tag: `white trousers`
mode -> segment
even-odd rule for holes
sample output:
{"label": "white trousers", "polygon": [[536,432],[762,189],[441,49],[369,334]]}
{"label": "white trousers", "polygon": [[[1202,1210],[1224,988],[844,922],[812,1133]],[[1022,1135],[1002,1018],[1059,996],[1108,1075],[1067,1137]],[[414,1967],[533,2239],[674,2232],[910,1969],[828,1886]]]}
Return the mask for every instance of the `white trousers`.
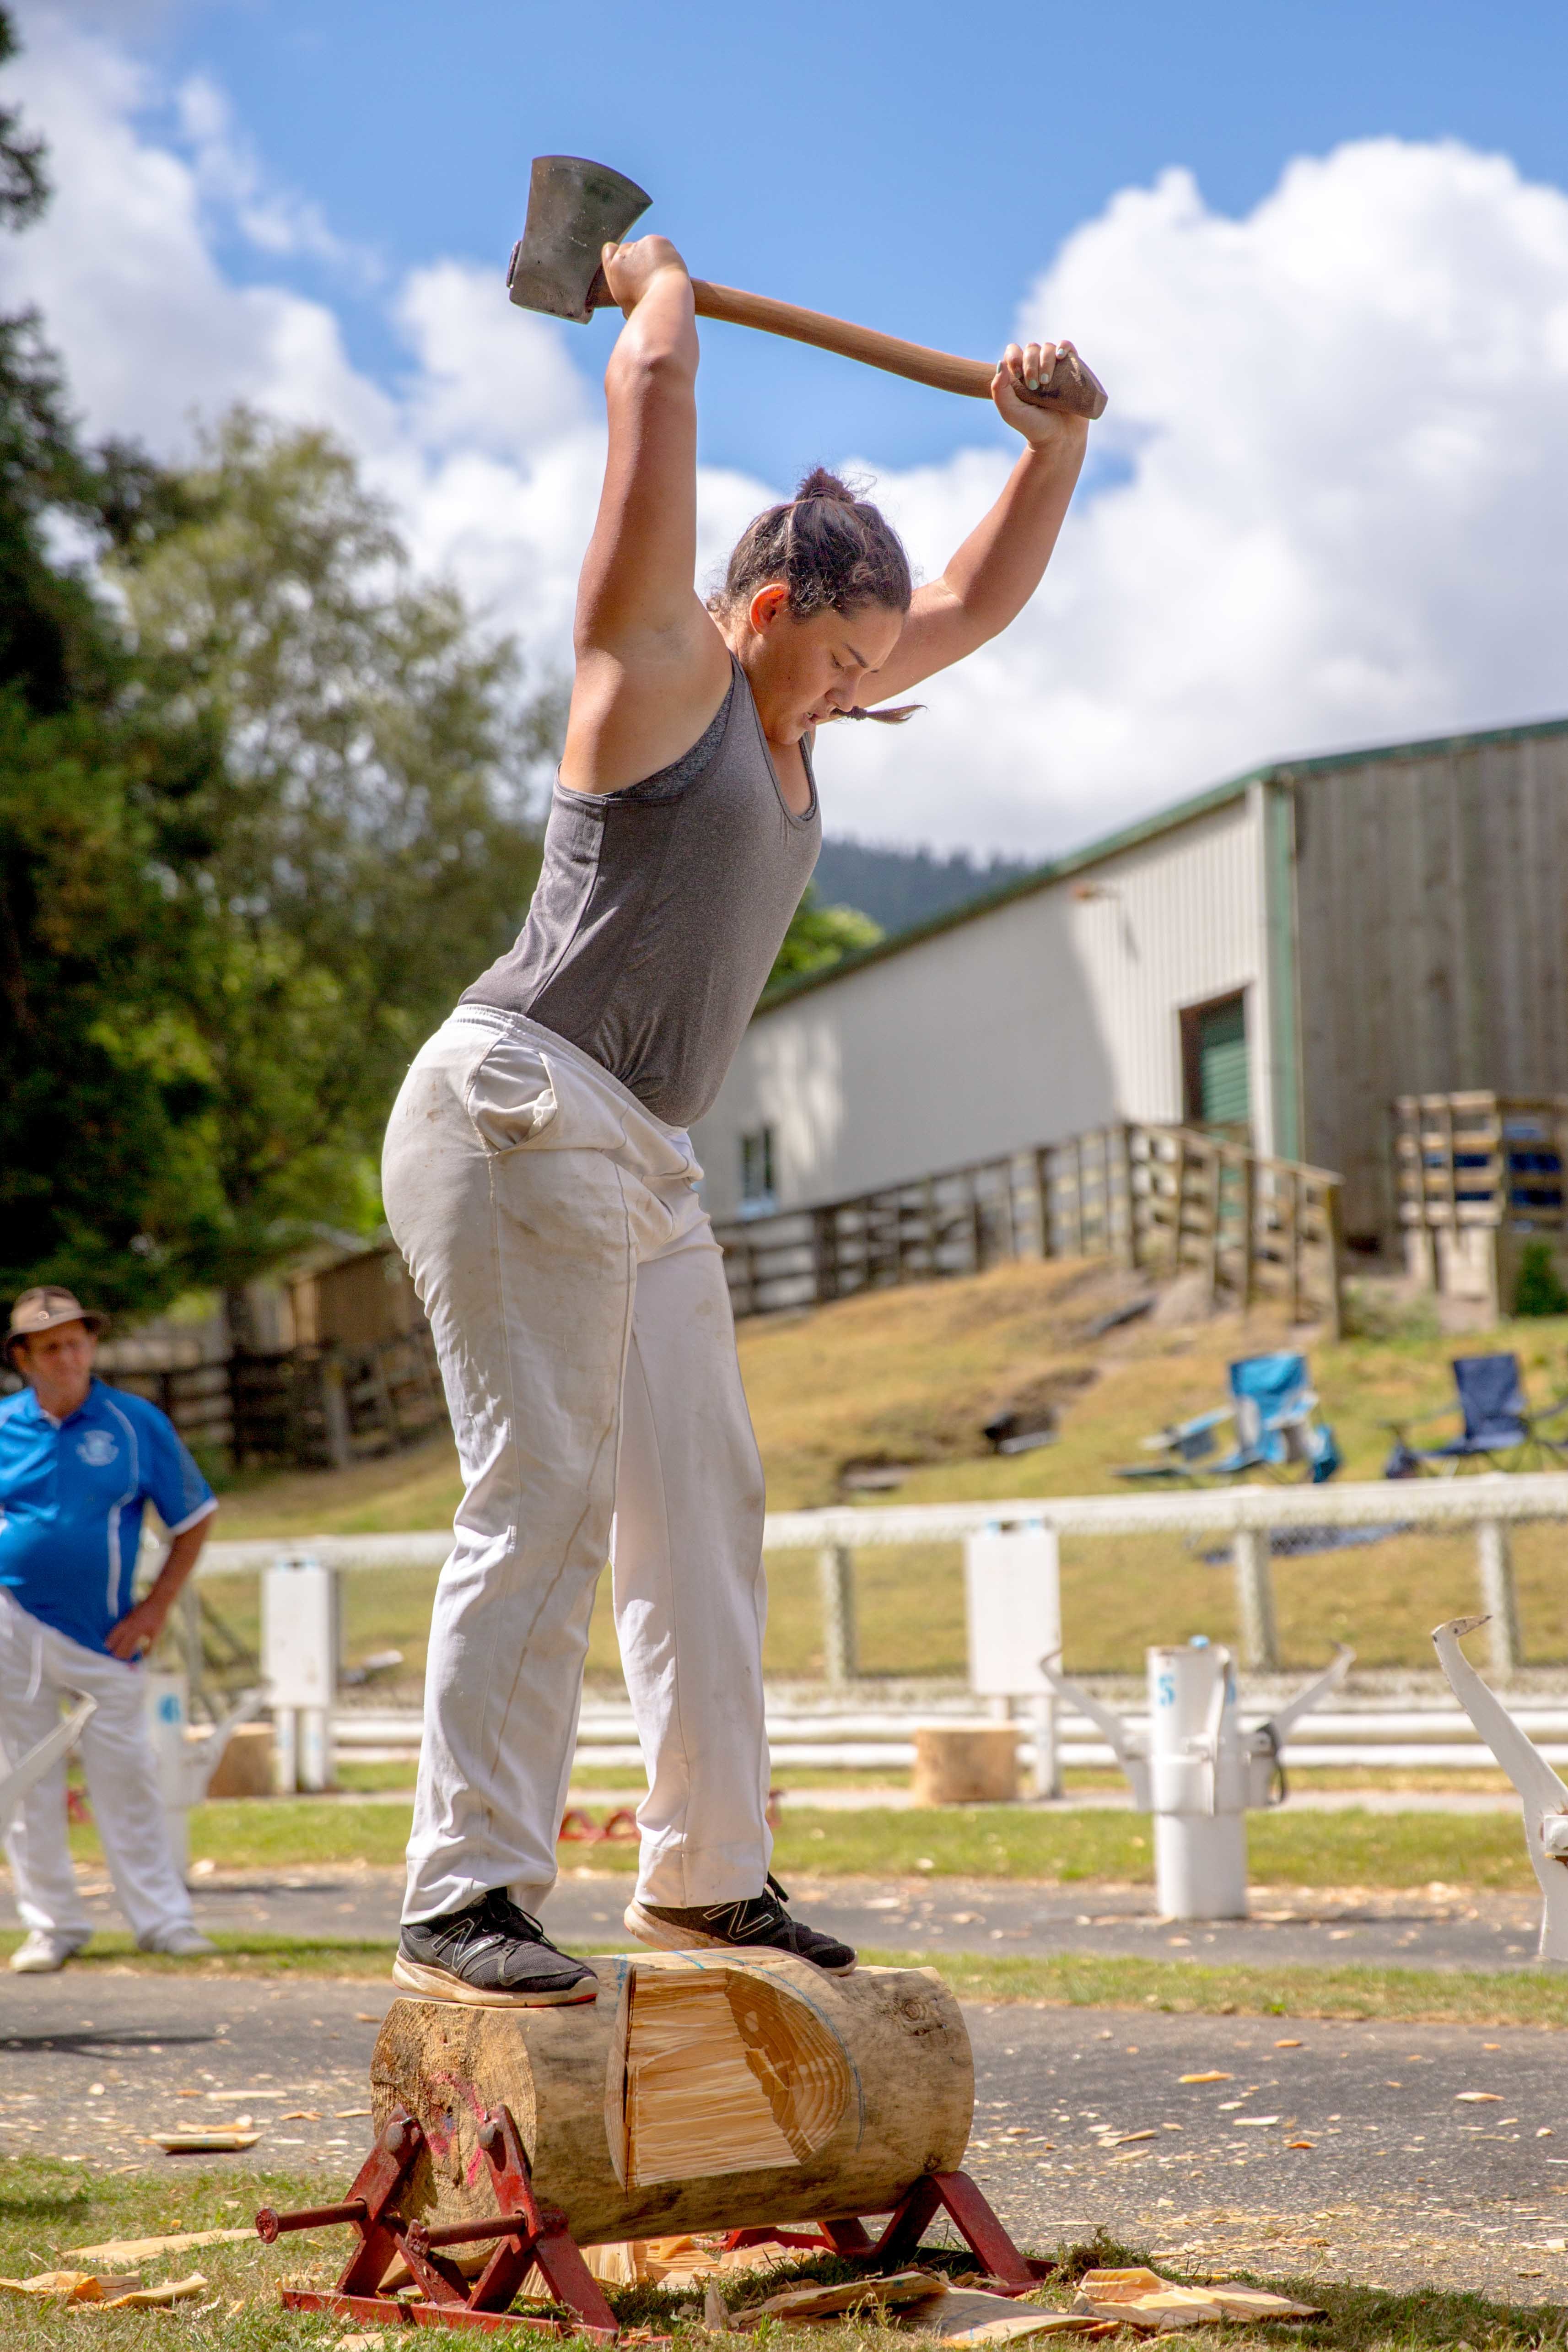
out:
{"label": "white trousers", "polygon": [[[91,1805],[120,1906],[138,1941],[192,1918],[191,1900],[170,1853],[157,1764],[145,1717],[145,1682],[140,1668],[83,1646],[34,1617],[0,1591],[0,1748],[12,1767],[57,1726],[63,1703],[86,1695],[98,1702],[78,1742]],[[67,1763],[63,1758],[26,1792],[5,1843],[21,1916],[29,1928],[71,1935],[91,1932],[68,1853],[66,1796]]]}
{"label": "white trousers", "polygon": [[555,1883],[557,1835],[569,1786],[591,1609],[603,1562],[612,1555],[614,1619],[650,1788],[640,1808],[640,1896],[661,1905],[701,1905],[760,1893],[771,1852],[761,1664],[765,1608],[762,1472],[740,1381],[723,1259],[697,1196],[698,1170],[687,1135],[656,1119],[588,1055],[520,1016],[465,1006],[419,1052],[391,1115],[382,1165],[386,1213],[431,1320],[465,1487],[434,1603],[404,1917],[430,1918],[499,1885],[533,1908]]}

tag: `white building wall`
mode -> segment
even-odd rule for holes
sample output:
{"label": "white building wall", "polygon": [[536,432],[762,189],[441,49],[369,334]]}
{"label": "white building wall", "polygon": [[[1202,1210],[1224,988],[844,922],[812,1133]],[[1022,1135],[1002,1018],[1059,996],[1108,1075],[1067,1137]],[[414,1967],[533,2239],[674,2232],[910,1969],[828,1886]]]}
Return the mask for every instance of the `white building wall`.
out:
{"label": "white building wall", "polygon": [[1259,1149],[1270,1150],[1261,835],[1257,795],[1244,794],[1141,845],[1092,862],[999,908],[816,987],[754,1018],[716,1104],[693,1130],[711,1214],[725,1221],[739,1209],[740,1135],[768,1123],[774,1129],[776,1198],[779,1209],[806,1206],[1070,1135],[1118,1118],[1176,1120],[1183,1108],[1178,1009],[1240,989],[1247,991],[1254,1127]]}

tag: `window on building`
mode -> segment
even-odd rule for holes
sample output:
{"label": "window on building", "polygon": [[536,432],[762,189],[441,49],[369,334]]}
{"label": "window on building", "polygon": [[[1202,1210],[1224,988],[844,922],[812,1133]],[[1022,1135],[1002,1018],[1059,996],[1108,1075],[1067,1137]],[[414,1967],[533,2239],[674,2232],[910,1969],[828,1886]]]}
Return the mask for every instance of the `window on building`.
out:
{"label": "window on building", "polygon": [[740,1136],[741,1218],[755,1218],[773,1213],[776,1209],[774,1129],[769,1123]]}
{"label": "window on building", "polygon": [[1238,992],[1184,1009],[1179,1013],[1183,1064],[1184,1120],[1189,1125],[1204,1127],[1240,1139],[1249,1139],[1251,1129],[1249,1073],[1245,993]]}

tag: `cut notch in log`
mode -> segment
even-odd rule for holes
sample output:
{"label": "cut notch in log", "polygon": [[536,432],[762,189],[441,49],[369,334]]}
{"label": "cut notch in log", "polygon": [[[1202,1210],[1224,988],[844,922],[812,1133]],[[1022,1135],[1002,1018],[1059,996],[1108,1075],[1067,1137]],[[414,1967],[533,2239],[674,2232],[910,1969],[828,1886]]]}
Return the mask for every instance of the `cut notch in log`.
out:
{"label": "cut notch in log", "polygon": [[813,2155],[836,2127],[852,2094],[852,2070],[842,2042],[796,1993],[757,1971],[726,1967],[695,1970],[673,1955],[676,1966],[639,1964],[626,1971],[606,2080],[605,2120],[612,2161],[622,2185],[636,2188],[661,2182],[796,2165]]}

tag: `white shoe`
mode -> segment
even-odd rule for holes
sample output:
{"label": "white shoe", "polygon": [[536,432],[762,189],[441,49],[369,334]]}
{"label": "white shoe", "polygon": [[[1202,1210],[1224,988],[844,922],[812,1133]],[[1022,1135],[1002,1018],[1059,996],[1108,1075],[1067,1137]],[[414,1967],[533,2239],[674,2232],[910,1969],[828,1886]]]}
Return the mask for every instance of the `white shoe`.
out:
{"label": "white shoe", "polygon": [[15,1973],[57,1973],[84,1948],[89,1939],[90,1932],[33,1930],[10,1958],[9,1968]]}
{"label": "white shoe", "polygon": [[213,1955],[218,1948],[191,1922],[179,1922],[139,1938],[139,1948],[146,1952],[183,1958],[194,1958]]}

